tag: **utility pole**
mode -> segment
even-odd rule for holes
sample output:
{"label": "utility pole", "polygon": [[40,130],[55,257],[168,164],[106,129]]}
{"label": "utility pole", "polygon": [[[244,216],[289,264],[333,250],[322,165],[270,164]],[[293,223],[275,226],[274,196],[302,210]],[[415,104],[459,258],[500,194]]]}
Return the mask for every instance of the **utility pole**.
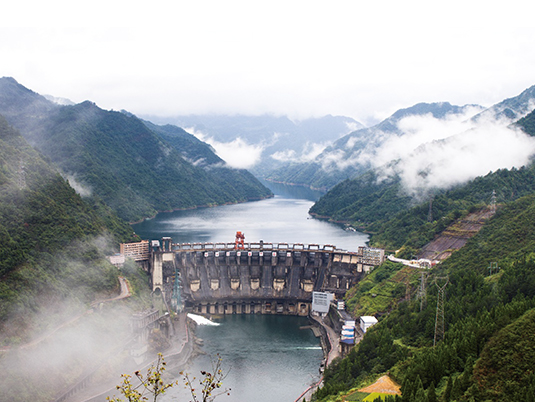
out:
{"label": "utility pole", "polygon": [[[443,277],[435,277],[435,284],[438,290],[437,297],[437,304],[435,325],[434,346],[435,346],[437,342],[444,338],[445,324],[444,310],[445,296],[445,289],[449,281],[449,276]],[[444,281],[443,285],[439,285],[439,280],[440,282]]]}

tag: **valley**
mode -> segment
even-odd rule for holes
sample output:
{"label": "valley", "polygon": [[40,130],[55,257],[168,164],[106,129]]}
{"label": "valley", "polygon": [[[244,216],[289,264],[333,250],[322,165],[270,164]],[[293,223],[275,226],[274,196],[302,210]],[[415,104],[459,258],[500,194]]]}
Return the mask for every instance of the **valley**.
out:
{"label": "valley", "polygon": [[[329,290],[345,301],[345,311],[353,318],[373,315],[378,321],[357,344],[326,368],[315,401],[364,400],[361,390],[387,375],[400,386],[401,395],[380,395],[384,401],[504,401],[533,400],[535,381],[531,372],[535,299],[534,255],[535,239],[535,131],[535,86],[487,108],[476,105],[456,106],[446,102],[422,103],[399,110],[373,127],[364,127],[354,119],[338,116],[299,120],[269,116],[170,116],[157,122],[122,111],[104,110],[91,101],[60,106],[9,78],[0,78],[0,330],[2,377],[0,389],[11,400],[53,401],[98,362],[106,360],[112,349],[128,361],[131,314],[169,308],[157,305],[154,293],[171,292],[178,272],[162,259],[159,288],[143,268],[128,258],[120,269],[110,262],[121,244],[172,237],[179,243],[215,244],[232,242],[235,231],[242,230],[252,244],[292,244],[293,248],[264,257],[263,250],[251,249],[246,257],[225,249],[225,256],[203,250],[170,257],[181,271],[184,298],[192,312],[223,317],[221,325],[235,326],[238,316],[250,316],[248,324],[285,315],[308,315],[310,290]],[[279,363],[278,373],[292,373],[267,385],[287,384],[284,399],[307,388],[308,371],[292,371],[302,363],[320,360],[314,355],[284,366],[284,335],[279,343],[256,345]],[[363,272],[352,262],[358,248],[366,244],[402,259],[422,258],[434,262],[430,268],[409,267],[390,261]],[[80,335],[69,323],[51,338],[43,336],[89,310]],[[222,158],[223,145],[234,147],[235,160],[248,161],[251,172]],[[149,332],[152,353],[164,345],[163,325]],[[298,244],[334,244],[343,251],[306,250]],[[207,348],[216,348],[217,331],[205,329]],[[222,350],[235,365],[254,358]],[[105,304],[94,302],[115,299],[126,282],[131,296]],[[300,184],[281,193],[272,182]],[[261,303],[251,308],[251,294],[263,292]],[[500,366],[495,356],[513,360]],[[32,354],[17,353],[29,344]],[[227,305],[214,301],[223,294]],[[318,347],[309,338],[305,347]],[[109,375],[118,367],[110,363]]]}

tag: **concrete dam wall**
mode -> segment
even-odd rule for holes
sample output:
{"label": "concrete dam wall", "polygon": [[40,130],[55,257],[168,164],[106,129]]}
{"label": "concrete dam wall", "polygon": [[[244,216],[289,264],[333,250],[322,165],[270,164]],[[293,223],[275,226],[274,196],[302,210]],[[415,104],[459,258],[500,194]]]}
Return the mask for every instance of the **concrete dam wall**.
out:
{"label": "concrete dam wall", "polygon": [[236,249],[234,244],[216,244],[210,243],[181,245],[163,241],[163,248],[159,244],[151,249],[149,264],[153,290],[161,290],[170,300],[177,274],[180,281],[180,293],[183,304],[191,311],[204,314],[277,314],[308,315],[311,308],[312,292],[317,291],[334,293],[337,297],[342,297],[348,289],[361,279],[372,266],[362,253],[355,253],[339,250],[332,246],[251,243],[240,245],[241,249]]}

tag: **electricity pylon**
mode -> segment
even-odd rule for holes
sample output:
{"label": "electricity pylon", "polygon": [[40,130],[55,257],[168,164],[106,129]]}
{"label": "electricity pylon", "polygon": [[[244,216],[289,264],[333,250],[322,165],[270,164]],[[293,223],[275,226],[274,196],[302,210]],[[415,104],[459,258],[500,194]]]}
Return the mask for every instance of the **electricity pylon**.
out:
{"label": "electricity pylon", "polygon": [[[438,290],[437,297],[437,304],[435,325],[434,342],[434,347],[437,342],[444,338],[445,324],[444,312],[445,294],[445,289],[449,281],[449,276],[443,277],[435,277],[435,284]],[[443,285],[439,285],[439,281],[444,281]]]}
{"label": "electricity pylon", "polygon": [[420,300],[420,312],[421,310],[422,312],[426,302],[426,283],[427,273],[423,270],[422,269],[421,273],[419,290],[418,291],[418,297]]}
{"label": "electricity pylon", "polygon": [[496,211],[496,194],[495,190],[493,190],[491,198],[490,207],[492,213],[495,213]]}

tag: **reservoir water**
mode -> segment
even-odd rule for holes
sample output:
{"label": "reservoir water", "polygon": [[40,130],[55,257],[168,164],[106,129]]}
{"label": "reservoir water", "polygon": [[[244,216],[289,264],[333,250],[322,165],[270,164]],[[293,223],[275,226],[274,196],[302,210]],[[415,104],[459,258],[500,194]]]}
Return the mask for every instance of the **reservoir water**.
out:
{"label": "reservoir water", "polygon": [[[198,377],[200,370],[210,369],[210,356],[221,355],[224,369],[229,371],[223,385],[232,389],[230,396],[221,395],[216,402],[294,402],[306,388],[319,380],[319,366],[323,356],[319,339],[315,337],[310,329],[301,329],[309,324],[307,318],[287,316],[231,315],[214,319],[214,325],[198,325],[195,336],[203,339],[203,350],[207,354],[196,357],[187,371]],[[240,204],[158,214],[155,218],[133,225],[134,231],[144,239],[158,239],[167,236],[180,243],[204,242],[233,242],[237,231],[245,232],[245,242],[256,242],[260,241],[277,243],[331,244],[345,250],[356,251],[358,246],[364,245],[368,239],[367,235],[357,232],[345,230],[338,225],[314,219],[308,215],[308,210],[319,197],[320,193],[307,189],[270,183],[265,183],[275,194],[275,198]],[[173,391],[166,396],[164,401],[184,400],[185,394]]]}

